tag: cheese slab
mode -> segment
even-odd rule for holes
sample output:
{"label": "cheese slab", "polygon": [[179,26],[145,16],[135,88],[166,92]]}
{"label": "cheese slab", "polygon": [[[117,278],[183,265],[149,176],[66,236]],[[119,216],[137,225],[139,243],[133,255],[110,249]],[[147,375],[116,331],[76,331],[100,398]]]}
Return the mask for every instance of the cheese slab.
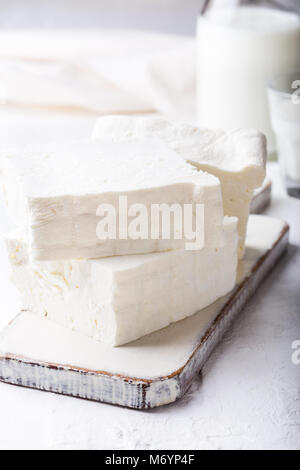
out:
{"label": "cheese slab", "polygon": [[288,226],[283,221],[265,216],[251,215],[249,219],[245,256],[239,263],[239,283],[232,292],[198,313],[184,320],[122,347],[112,348],[25,311],[15,318],[0,334],[0,380],[12,384],[140,409],[152,408],[173,402],[182,397],[188,388],[194,375],[198,373],[214,348],[219,342],[234,318],[238,314],[286,249],[288,241]]}
{"label": "cheese slab", "polygon": [[[156,238],[151,236],[150,230],[139,238],[120,234],[118,229],[120,220],[120,197],[125,198],[125,217],[136,204],[145,208],[148,226],[152,228],[150,220],[152,204],[178,205],[183,209],[185,204],[192,205],[193,211],[192,222],[195,222],[195,204],[204,204],[204,244],[212,246],[223,245],[222,223],[223,219],[222,195],[218,178],[203,172],[199,173],[161,141],[152,140],[142,142],[81,141],[47,146],[27,147],[21,150],[9,150],[1,152],[2,184],[8,209],[15,221],[24,231],[29,244],[31,258],[41,260],[93,258],[130,254],[154,252],[183,248],[189,240],[184,231],[181,238],[176,239],[176,230],[171,224],[169,237],[163,237],[161,227]],[[107,238],[98,236],[97,227],[108,206],[115,211],[115,233],[108,233]],[[130,221],[123,226],[129,232]]]}
{"label": "cheese slab", "polygon": [[90,260],[77,260],[28,262],[28,250],[20,235],[12,233],[6,239],[9,256],[13,269],[12,279],[21,294],[22,307],[52,321],[113,346],[122,345],[191,315],[228,293],[235,286],[237,265],[237,218],[225,218],[224,225],[225,245],[219,248],[205,247],[198,251],[180,250],[139,255],[120,256]]}
{"label": "cheese slab", "polygon": [[112,139],[116,141],[135,139],[144,140],[154,136],[161,139],[174,151],[200,170],[206,171],[218,177],[221,183],[225,216],[237,216],[239,220],[239,257],[243,257],[249,209],[254,189],[261,186],[265,177],[266,151],[266,140],[263,134],[253,129],[238,129],[230,131],[201,129],[189,124],[172,122],[160,117],[108,116],[99,118],[95,124],[93,135],[93,139]]}

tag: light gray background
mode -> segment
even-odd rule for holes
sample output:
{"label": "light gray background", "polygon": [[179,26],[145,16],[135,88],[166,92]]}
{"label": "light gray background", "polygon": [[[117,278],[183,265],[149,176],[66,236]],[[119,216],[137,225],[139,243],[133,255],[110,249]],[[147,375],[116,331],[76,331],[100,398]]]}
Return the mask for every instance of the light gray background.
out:
{"label": "light gray background", "polygon": [[77,0],[0,0],[0,28],[23,27],[53,27],[57,28],[66,27],[89,27],[124,28],[144,29],[171,33],[186,34],[194,34],[197,15],[203,2],[202,0]]}
{"label": "light gray background", "polygon": [[[187,35],[194,34],[196,25],[196,18],[206,0],[0,0],[0,28],[23,27],[28,28],[37,27],[66,28],[90,27],[113,28],[129,28],[149,30]],[[277,4],[281,5],[285,8],[300,9],[300,0],[277,0]],[[235,4],[238,0],[219,0],[219,4]]]}

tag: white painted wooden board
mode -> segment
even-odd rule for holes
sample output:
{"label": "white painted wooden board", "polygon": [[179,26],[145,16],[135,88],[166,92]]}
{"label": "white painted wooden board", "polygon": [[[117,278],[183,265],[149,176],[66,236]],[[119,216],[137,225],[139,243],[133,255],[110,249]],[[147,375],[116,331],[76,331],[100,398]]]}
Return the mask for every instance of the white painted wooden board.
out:
{"label": "white painted wooden board", "polygon": [[262,211],[268,207],[271,202],[272,185],[272,181],[268,178],[266,178],[262,186],[254,191],[254,194],[250,204],[250,213],[255,214],[261,213]]}
{"label": "white painted wooden board", "polygon": [[246,255],[239,265],[238,282],[234,291],[207,308],[184,320],[122,347],[111,348],[27,312],[20,313],[11,324],[5,328],[0,337],[0,380],[9,383],[109,403],[140,409],[152,408],[173,402],[180,398],[188,388],[194,375],[198,373],[213,349],[218,343],[234,318],[238,314],[287,247],[289,229],[287,224],[280,220],[264,216],[251,215],[249,222]]}

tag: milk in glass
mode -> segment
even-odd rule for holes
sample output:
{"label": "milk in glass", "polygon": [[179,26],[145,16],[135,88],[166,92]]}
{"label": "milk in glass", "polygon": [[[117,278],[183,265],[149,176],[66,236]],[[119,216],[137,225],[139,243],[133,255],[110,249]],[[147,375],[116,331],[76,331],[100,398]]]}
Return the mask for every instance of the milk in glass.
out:
{"label": "milk in glass", "polygon": [[275,140],[271,127],[267,101],[267,83],[274,75],[300,68],[300,19],[296,13],[255,6],[241,6],[237,8],[211,8],[199,17],[197,32],[197,98],[198,122],[200,126],[221,128],[254,127],[265,133],[268,139],[268,147],[270,153],[275,149]]}

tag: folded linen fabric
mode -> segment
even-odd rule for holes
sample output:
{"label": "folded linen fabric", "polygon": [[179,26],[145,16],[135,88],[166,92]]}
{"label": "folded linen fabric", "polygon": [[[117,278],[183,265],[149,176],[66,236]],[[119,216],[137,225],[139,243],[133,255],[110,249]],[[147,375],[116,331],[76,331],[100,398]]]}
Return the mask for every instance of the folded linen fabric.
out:
{"label": "folded linen fabric", "polygon": [[151,33],[123,31],[70,30],[72,31],[0,31],[1,50],[0,55],[0,99],[6,103],[18,103],[28,105],[70,107],[81,108],[102,113],[135,112],[192,113],[195,101],[195,78],[194,55],[195,41],[191,38]]}

